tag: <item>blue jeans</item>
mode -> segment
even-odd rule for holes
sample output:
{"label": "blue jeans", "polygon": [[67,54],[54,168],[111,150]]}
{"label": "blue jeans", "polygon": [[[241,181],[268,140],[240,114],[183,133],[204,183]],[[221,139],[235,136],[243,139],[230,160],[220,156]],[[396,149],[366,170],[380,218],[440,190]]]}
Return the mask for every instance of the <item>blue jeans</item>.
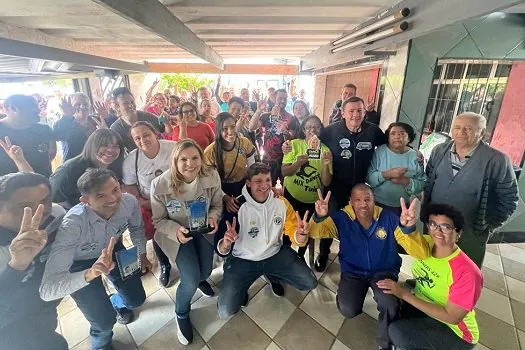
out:
{"label": "blue jeans", "polygon": [[187,243],[180,245],[176,259],[176,264],[180,272],[180,283],[177,289],[176,296],[176,313],[179,318],[188,318],[191,307],[191,300],[197,289],[200,282],[206,280],[211,274],[213,267],[213,262],[214,248],[204,235],[200,235],[195,237]]}
{"label": "blue jeans", "polygon": [[[92,340],[92,350],[105,349],[111,349],[112,339],[113,333],[112,329],[116,321],[116,314],[115,309],[123,309],[121,308],[133,309],[143,304],[146,298],[146,296],[139,274],[122,281],[118,267],[117,266],[109,273],[108,278],[112,283],[117,291],[110,299],[107,295],[101,277],[91,281],[89,285],[71,294],[77,305],[90,324],[90,333]],[[92,266],[96,259],[75,261],[70,269],[70,272],[82,271]],[[115,251],[125,248],[120,241],[115,246]]]}
{"label": "blue jeans", "polygon": [[227,257],[224,263],[224,275],[218,301],[218,310],[220,318],[225,318],[237,312],[240,308],[245,298],[247,291],[256,279],[263,275],[276,278],[295,287],[300,290],[310,290],[316,288],[318,283],[316,278],[311,270],[292,248],[283,246],[278,253],[264,260],[258,261],[247,260],[231,256]]}

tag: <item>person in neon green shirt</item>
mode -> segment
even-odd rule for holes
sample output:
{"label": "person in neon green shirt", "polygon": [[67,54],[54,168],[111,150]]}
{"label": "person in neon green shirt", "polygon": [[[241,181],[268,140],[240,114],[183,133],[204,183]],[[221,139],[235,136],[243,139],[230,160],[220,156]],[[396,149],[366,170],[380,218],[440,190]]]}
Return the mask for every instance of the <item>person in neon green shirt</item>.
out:
{"label": "person in neon green shirt", "polygon": [[[300,214],[302,217],[308,211],[310,217],[314,212],[314,207],[315,203],[318,198],[317,190],[329,186],[332,179],[332,155],[328,147],[320,142],[319,137],[323,129],[323,125],[320,119],[314,115],[310,115],[302,122],[298,138],[288,142],[291,148],[290,152],[284,155],[281,171],[284,178],[284,196]],[[299,248],[298,253],[303,260],[307,246]]]}
{"label": "person in neon green shirt", "polygon": [[482,291],[483,283],[482,273],[475,263],[456,245],[464,226],[464,217],[455,207],[445,204],[430,204],[424,210],[423,220],[428,228],[430,234],[426,238],[432,253],[428,258],[416,260],[413,264],[412,272],[416,280],[415,295],[400,284],[389,279],[381,280],[377,284],[386,294],[392,294],[405,301],[401,311],[401,319],[389,325],[389,335],[393,344],[397,347],[405,350],[418,349],[473,349],[479,340],[479,332],[474,309]]}

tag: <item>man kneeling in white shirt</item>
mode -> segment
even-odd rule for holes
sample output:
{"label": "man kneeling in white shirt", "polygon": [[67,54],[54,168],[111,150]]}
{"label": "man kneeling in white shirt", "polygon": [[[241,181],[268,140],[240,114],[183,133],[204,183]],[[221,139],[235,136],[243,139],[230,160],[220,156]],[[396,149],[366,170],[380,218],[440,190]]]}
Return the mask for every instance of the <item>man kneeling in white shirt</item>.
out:
{"label": "man kneeling in white shirt", "polygon": [[294,245],[302,246],[306,245],[309,232],[309,226],[306,217],[302,220],[285,198],[275,198],[272,189],[270,168],[262,163],[254,163],[247,169],[246,184],[242,191],[242,196],[239,200],[240,206],[236,217],[232,223],[227,222],[228,230],[217,239],[216,249],[218,254],[226,258],[224,264],[224,275],[219,296],[218,305],[219,317],[225,318],[235,313],[243,306],[247,305],[248,299],[247,291],[254,281],[262,275],[275,278],[291,285],[300,290],[310,290],[317,287],[317,279],[311,270],[293,249],[282,244],[283,233],[289,236]]}

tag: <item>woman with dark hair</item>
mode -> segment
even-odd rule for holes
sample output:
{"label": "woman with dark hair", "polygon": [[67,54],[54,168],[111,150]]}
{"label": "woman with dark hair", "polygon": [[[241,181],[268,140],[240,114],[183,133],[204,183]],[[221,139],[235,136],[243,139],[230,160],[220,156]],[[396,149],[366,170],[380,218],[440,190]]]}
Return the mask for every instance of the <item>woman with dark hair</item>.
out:
{"label": "woman with dark hair", "polygon": [[294,116],[298,119],[299,123],[302,124],[310,114],[310,112],[308,106],[306,102],[302,100],[296,100],[293,105],[293,112]]}
{"label": "woman with dark hair", "polygon": [[410,125],[400,122],[396,122],[389,125],[385,133],[388,143],[376,148],[368,173],[367,182],[373,190],[376,202],[376,204],[384,208],[388,208],[399,214],[401,213],[399,198],[403,198],[409,203],[411,195],[417,195],[422,192],[426,179],[426,177],[423,166],[418,158],[418,153],[408,146],[415,139],[415,131]]}
{"label": "woman with dark hair", "polygon": [[81,195],[77,187],[77,181],[84,172],[89,168],[106,168],[112,170],[120,181],[122,178],[122,168],[124,156],[124,145],[118,133],[110,129],[98,129],[91,134],[87,140],[81,154],[67,161],[62,165],[51,175],[50,180],[52,191],[52,201],[61,204],[64,208],[68,209],[79,203]]}
{"label": "woman with dark hair", "polygon": [[[329,186],[332,180],[332,155],[328,147],[321,143],[319,138],[323,129],[323,125],[320,119],[314,115],[310,115],[302,122],[299,133],[299,138],[293,140],[289,142],[292,150],[284,156],[281,170],[284,177],[284,196],[302,217],[308,211],[310,217],[315,212],[315,203],[318,198],[317,190]],[[299,247],[298,254],[303,260],[307,246]],[[289,239],[286,243],[290,244]]]}
{"label": "woman with dark hair", "polygon": [[[156,129],[148,122],[140,121],[131,126],[131,135],[137,147],[125,157],[123,165],[123,190],[134,195],[138,200],[140,204],[146,238],[149,240],[154,237],[155,231],[152,220],[152,216],[150,196],[151,183],[153,179],[169,169],[171,157],[175,142],[164,140],[158,140],[156,134]],[[166,288],[170,282],[171,265],[169,259],[163,252],[153,239],[153,247],[159,261],[160,269],[159,284]]]}
{"label": "woman with dark hair", "polygon": [[[176,144],[173,151],[170,169],[152,181],[151,194],[151,201],[153,220],[156,230],[155,239],[164,252],[175,262],[180,272],[180,282],[176,294],[176,317],[178,329],[177,335],[180,342],[185,346],[193,341],[193,328],[190,320],[191,300],[198,287],[204,295],[212,297],[215,293],[206,280],[212,272],[214,251],[213,240],[213,235],[218,229],[218,221],[221,216],[223,206],[222,201],[222,192],[220,186],[220,178],[216,170],[205,165],[203,159],[203,152],[196,142],[186,138]],[[207,228],[211,231],[204,234]]]}
{"label": "woman with dark hair", "polygon": [[458,247],[457,243],[463,231],[464,225],[463,215],[455,207],[445,204],[431,204],[424,208],[423,221],[430,232],[425,237],[431,250],[431,255],[424,259],[415,260],[412,266],[412,272],[417,281],[414,294],[399,283],[389,279],[381,280],[376,284],[387,294],[392,294],[404,301],[400,312],[401,318],[389,325],[388,333],[393,344],[397,348],[408,350],[425,349],[450,349],[459,350],[473,349],[479,340],[479,332],[474,309],[482,291],[483,279],[481,271],[471,259]]}
{"label": "woman with dark hair", "polygon": [[198,112],[196,106],[190,102],[185,102],[181,104],[179,112],[179,121],[178,125],[174,127],[171,136],[171,140],[176,141],[188,138],[192,139],[203,149],[213,142],[215,138],[214,132],[209,125],[198,120]]}
{"label": "woman with dark hair", "polygon": [[216,119],[216,131],[217,139],[204,150],[204,160],[207,165],[215,167],[217,170],[221,179],[221,187],[225,194],[224,201],[226,205],[226,209],[231,213],[236,213],[238,209],[238,204],[235,197],[239,196],[245,183],[245,169],[255,162],[255,148],[250,140],[238,134],[236,130],[236,121],[234,116],[227,112],[221,112]]}

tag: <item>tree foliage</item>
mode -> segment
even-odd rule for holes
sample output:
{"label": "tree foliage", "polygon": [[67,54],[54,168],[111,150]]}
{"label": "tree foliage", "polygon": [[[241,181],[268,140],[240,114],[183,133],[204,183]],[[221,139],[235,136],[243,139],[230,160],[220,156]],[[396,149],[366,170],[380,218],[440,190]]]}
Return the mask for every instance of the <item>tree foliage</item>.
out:
{"label": "tree foliage", "polygon": [[179,91],[184,90],[190,91],[190,87],[192,86],[196,89],[202,86],[206,86],[211,88],[214,80],[198,74],[180,73],[173,74],[161,74],[161,89],[177,87]]}

